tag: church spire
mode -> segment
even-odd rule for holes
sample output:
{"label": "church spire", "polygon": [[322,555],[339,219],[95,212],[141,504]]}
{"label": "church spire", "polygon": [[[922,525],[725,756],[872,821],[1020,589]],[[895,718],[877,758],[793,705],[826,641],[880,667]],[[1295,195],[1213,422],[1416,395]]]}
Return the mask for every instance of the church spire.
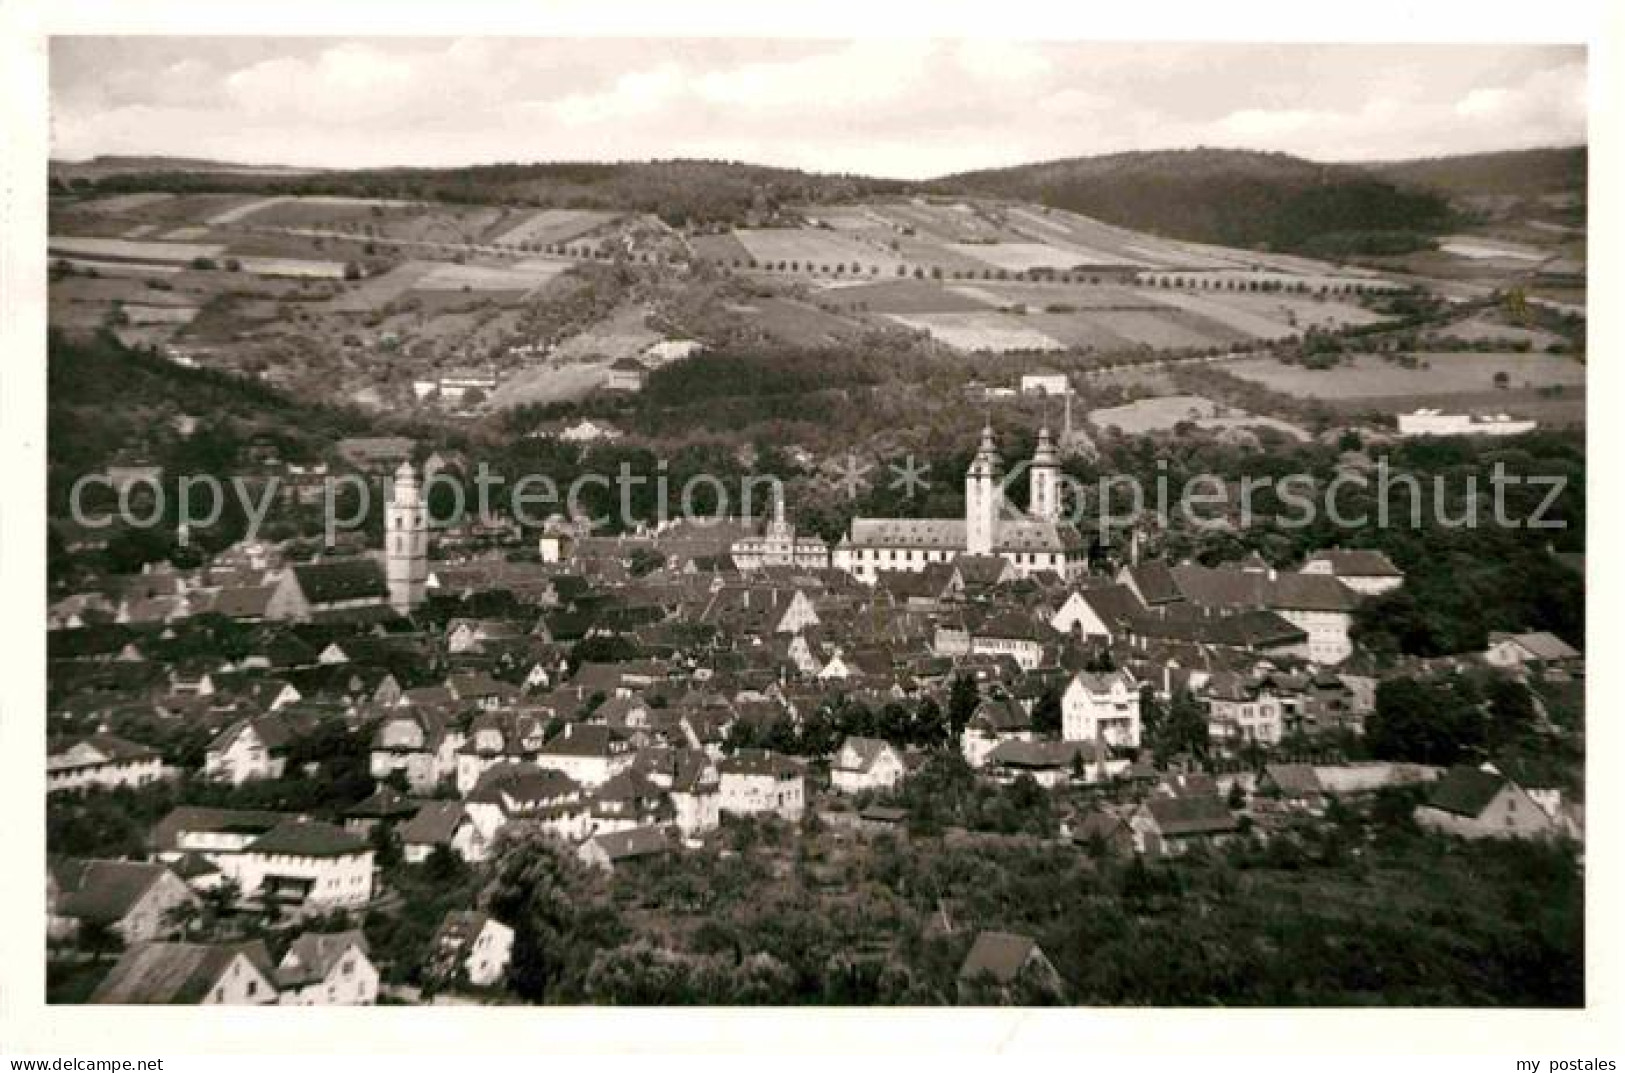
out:
{"label": "church spire", "polygon": [[399,614],[409,616],[426,599],[427,561],[427,506],[422,500],[417,474],[408,460],[397,469],[385,513],[385,572],[391,607]]}
{"label": "church spire", "polygon": [[1029,503],[1031,516],[1041,520],[1059,521],[1061,511],[1060,496],[1060,458],[1047,426],[1040,429],[1038,441],[1030,467],[1030,490]]}
{"label": "church spire", "polygon": [[980,446],[966,474],[966,552],[982,556],[992,553],[997,541],[997,528],[1001,505],[1001,493],[999,477],[1002,467],[990,425],[984,426]]}

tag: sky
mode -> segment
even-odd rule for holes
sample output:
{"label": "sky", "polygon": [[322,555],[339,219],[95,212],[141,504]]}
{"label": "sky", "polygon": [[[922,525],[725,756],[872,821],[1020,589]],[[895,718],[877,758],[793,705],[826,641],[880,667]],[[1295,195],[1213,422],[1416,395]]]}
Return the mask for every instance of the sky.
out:
{"label": "sky", "polygon": [[102,154],[160,155],[326,167],[707,158],[917,180],[972,169],[1133,150],[1212,146],[1281,151],[1321,161],[1373,161],[1579,143],[1586,140],[1586,54],[1582,47],[1521,45],[1271,45],[874,39],[850,40],[431,38],[56,37],[50,47],[52,158],[76,161]]}

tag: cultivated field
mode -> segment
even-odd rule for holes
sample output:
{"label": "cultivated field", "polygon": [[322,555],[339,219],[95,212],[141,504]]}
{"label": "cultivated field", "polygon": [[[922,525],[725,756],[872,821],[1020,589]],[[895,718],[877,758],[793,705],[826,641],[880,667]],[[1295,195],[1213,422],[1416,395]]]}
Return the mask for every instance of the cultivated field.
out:
{"label": "cultivated field", "polygon": [[259,275],[276,276],[295,278],[339,280],[344,278],[345,267],[343,263],[289,258],[247,256],[238,259],[243,271]]}
{"label": "cultivated field", "polygon": [[379,309],[404,296],[420,284],[423,279],[443,265],[428,261],[415,260],[405,262],[383,273],[355,282],[342,293],[334,297],[328,305],[336,312],[363,313]]}
{"label": "cultivated field", "polygon": [[494,244],[537,244],[545,246],[573,240],[621,219],[621,214],[599,211],[550,209],[537,212],[516,225],[490,237],[488,241]]}
{"label": "cultivated field", "polygon": [[818,229],[748,229],[736,231],[736,236],[758,263],[776,263],[781,261],[830,270],[839,265],[850,267],[857,264],[866,272],[873,267],[879,267],[883,273],[893,271],[902,261],[891,251],[862,242],[837,232]]}
{"label": "cultivated field", "polygon": [[1212,320],[1247,337],[1267,340],[1284,338],[1298,333],[1301,329],[1290,322],[1289,317],[1283,313],[1272,316],[1235,300],[1238,296],[1222,296],[1158,290],[1154,296],[1165,304]]}
{"label": "cultivated field", "polygon": [[406,208],[413,203],[398,200],[353,198],[326,196],[276,196],[229,208],[210,217],[207,222],[214,227],[248,222],[256,226],[291,227],[331,225],[343,222],[366,220],[381,215],[384,211]]}
{"label": "cultivated field", "polygon": [[1507,260],[1537,262],[1547,259],[1552,254],[1543,250],[1515,243],[1476,236],[1449,236],[1440,242],[1439,247],[1443,252],[1472,260]]}
{"label": "cultivated field", "polygon": [[1297,425],[1275,418],[1256,415],[1219,405],[1206,397],[1194,395],[1173,395],[1163,397],[1143,399],[1121,406],[1097,409],[1089,413],[1087,420],[1098,429],[1116,429],[1128,435],[1139,435],[1152,432],[1169,431],[1185,421],[1211,431],[1263,428],[1272,428],[1294,439],[1307,440],[1309,433]]}
{"label": "cultivated field", "polygon": [[1569,357],[1535,353],[1432,353],[1418,356],[1418,367],[1410,368],[1374,355],[1356,355],[1333,368],[1320,370],[1290,365],[1269,358],[1249,359],[1225,364],[1227,372],[1286,394],[1303,398],[1360,400],[1400,396],[1412,400],[1412,407],[1446,402],[1459,395],[1476,395],[1495,390],[1495,376],[1506,372],[1510,389],[1577,388],[1585,386],[1585,366]]}
{"label": "cultivated field", "polygon": [[988,244],[966,243],[950,243],[947,247],[954,252],[1010,272],[1025,272],[1035,269],[1066,270],[1084,263],[1084,259],[1078,252],[1047,244],[1031,242],[1002,242]]}
{"label": "cultivated field", "polygon": [[1541,350],[1561,342],[1560,337],[1548,331],[1506,324],[1501,322],[1488,313],[1481,313],[1449,325],[1430,334],[1473,342],[1490,341],[1503,343],[1509,341],[1527,343],[1532,349]]}
{"label": "cultivated field", "polygon": [[888,318],[906,326],[928,332],[932,337],[952,347],[971,352],[995,352],[1064,350],[1063,343],[1026,323],[1019,314],[983,313],[936,313],[905,315],[891,314]]}
{"label": "cultivated field", "polygon": [[542,261],[524,261],[516,264],[495,266],[440,264],[435,266],[414,284],[414,290],[460,290],[527,292],[551,280],[570,266],[564,262]]}
{"label": "cultivated field", "polygon": [[81,203],[80,207],[87,211],[106,214],[118,215],[149,207],[172,198],[172,193],[136,193],[108,196]]}
{"label": "cultivated field", "polygon": [[782,341],[806,345],[824,345],[841,343],[859,338],[869,327],[864,321],[824,311],[803,302],[777,297],[762,297],[746,303],[727,306],[727,311],[745,319],[750,327]]}
{"label": "cultivated field", "polygon": [[549,363],[526,368],[500,384],[487,401],[486,408],[492,410],[505,409],[532,403],[548,404],[578,399],[591,393],[608,380],[608,362],[568,364]]}
{"label": "cultivated field", "polygon": [[1216,403],[1202,396],[1188,395],[1176,395],[1139,400],[1120,406],[1097,409],[1088,414],[1088,421],[1099,429],[1116,428],[1130,435],[1169,429],[1179,422],[1217,416],[1220,409]]}
{"label": "cultivated field", "polygon": [[725,265],[744,264],[753,259],[752,253],[739,239],[736,235],[731,233],[693,236],[688,239],[688,245],[697,259]]}
{"label": "cultivated field", "polygon": [[224,251],[225,246],[213,244],[142,241],[113,238],[53,236],[48,239],[48,253],[52,255],[75,256],[97,259],[165,264],[187,263],[197,258],[216,258]]}
{"label": "cultivated field", "polygon": [[637,357],[652,344],[661,340],[661,335],[647,327],[648,309],[640,304],[629,303],[618,308],[608,317],[589,328],[562,341],[555,347],[551,357],[565,362],[589,359],[602,359],[609,363],[624,357]]}
{"label": "cultivated field", "polygon": [[1315,327],[1332,328],[1376,322],[1381,317],[1351,302],[1300,295],[1240,292],[1193,293],[1171,289],[1108,284],[991,280],[968,282],[885,278],[872,282],[829,282],[817,293],[818,304],[850,312],[887,315],[926,329],[943,342],[956,346],[988,341],[974,334],[964,319],[932,320],[938,314],[987,314],[977,326],[1025,340],[996,349],[1022,349],[1039,334],[1064,347],[1097,350],[1140,348],[1169,349],[1225,347],[1248,340],[1285,338]]}
{"label": "cultivated field", "polygon": [[819,303],[851,311],[896,314],[971,312],[986,311],[991,304],[963,292],[961,288],[950,288],[923,281],[905,279],[867,283],[834,284],[819,292],[817,298]]}

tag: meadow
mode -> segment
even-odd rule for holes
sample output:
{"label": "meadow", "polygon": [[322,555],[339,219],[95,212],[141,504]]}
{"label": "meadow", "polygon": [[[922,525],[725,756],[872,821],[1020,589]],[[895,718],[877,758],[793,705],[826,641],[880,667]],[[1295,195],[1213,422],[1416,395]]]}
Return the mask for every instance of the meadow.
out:
{"label": "meadow", "polygon": [[1413,400],[1413,406],[1448,401],[1461,396],[1478,396],[1495,391],[1497,374],[1506,373],[1509,389],[1584,388],[1586,366],[1569,357],[1534,353],[1433,353],[1417,356],[1415,368],[1376,355],[1354,354],[1330,369],[1313,369],[1268,358],[1246,359],[1225,364],[1229,373],[1260,384],[1272,390],[1302,398],[1364,400],[1400,396]]}

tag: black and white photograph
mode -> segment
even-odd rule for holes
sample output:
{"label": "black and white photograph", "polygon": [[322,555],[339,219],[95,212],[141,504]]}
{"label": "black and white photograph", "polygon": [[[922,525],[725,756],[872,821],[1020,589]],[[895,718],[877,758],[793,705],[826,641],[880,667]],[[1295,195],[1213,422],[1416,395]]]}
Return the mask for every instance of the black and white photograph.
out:
{"label": "black and white photograph", "polygon": [[[1178,1017],[1403,1008],[1414,1018],[1542,1014],[1510,1073],[1617,1069],[1579,1020],[1618,985],[1596,974],[1609,904],[1595,889],[1587,804],[1617,757],[1587,744],[1609,719],[1605,618],[1588,620],[1588,435],[1615,404],[1589,378],[1588,225],[1597,122],[1596,40],[1461,33],[1459,40],[1235,37],[1045,33],[1036,7],[991,33],[746,32],[421,32],[410,22],[359,33],[214,32],[215,23],[42,35],[33,63],[46,159],[7,174],[7,259],[39,279],[6,374],[32,368],[26,428],[9,417],[7,467],[36,502],[7,520],[6,554],[34,558],[8,595],[21,692],[7,691],[5,772],[31,842],[9,854],[6,959],[28,984],[7,989],[64,1027],[157,1006],[374,1007],[344,1023],[516,1024],[499,1007],[691,1009],[684,1021],[764,1006],[793,1021],[858,1007],[869,1026],[947,1006],[1034,1016],[1063,1033],[1126,1009],[1162,1011],[1140,1043],[1178,1035]],[[248,1047],[272,1055],[323,1011],[194,1011],[179,1025],[275,1025]],[[89,1034],[50,1037],[37,1053],[150,1055]],[[1472,1050],[1468,1019],[1432,1048]]]}

